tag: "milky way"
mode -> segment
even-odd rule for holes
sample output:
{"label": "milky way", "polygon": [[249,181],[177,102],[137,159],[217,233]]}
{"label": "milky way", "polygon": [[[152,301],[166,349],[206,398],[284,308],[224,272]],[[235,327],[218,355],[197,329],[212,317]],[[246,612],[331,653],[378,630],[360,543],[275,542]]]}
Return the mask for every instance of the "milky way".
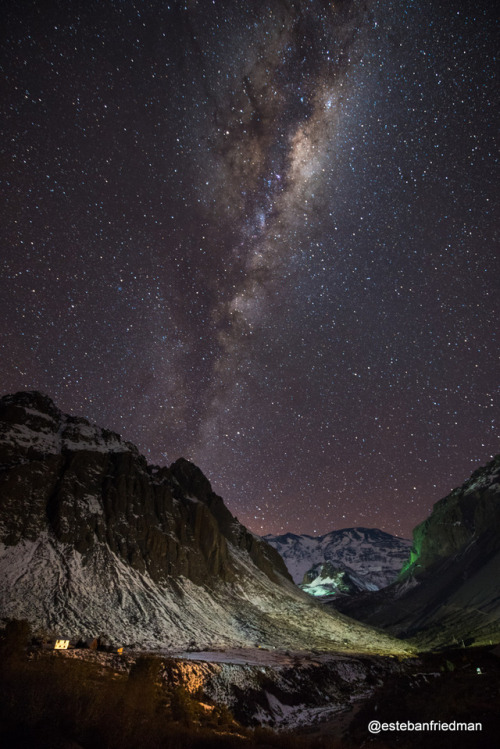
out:
{"label": "milky way", "polygon": [[2,223],[1,340],[0,382],[2,393],[34,388],[48,393],[62,410],[82,415],[136,443],[151,463],[167,464],[182,455],[198,463],[238,518],[257,533],[287,531],[319,533],[358,524],[407,536],[437,500],[498,452],[498,368],[499,268],[495,229],[498,110],[495,89],[496,17],[491,3],[271,1],[71,2],[5,2],[2,38],[2,187],[6,206]]}

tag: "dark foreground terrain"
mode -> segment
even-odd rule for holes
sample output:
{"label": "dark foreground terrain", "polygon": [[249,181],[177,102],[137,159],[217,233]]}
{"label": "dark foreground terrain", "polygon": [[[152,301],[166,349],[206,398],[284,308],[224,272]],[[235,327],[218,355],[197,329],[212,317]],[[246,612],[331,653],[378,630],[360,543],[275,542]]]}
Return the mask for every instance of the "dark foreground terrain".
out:
{"label": "dark foreground terrain", "polygon": [[[386,679],[377,685],[363,701],[359,700],[327,723],[297,728],[292,732],[275,732],[266,728],[250,727],[235,719],[227,707],[208,699],[201,688],[195,692],[175,679],[165,678],[165,674],[178,672],[178,663],[155,655],[87,660],[48,650],[26,648],[27,631],[18,623],[4,632],[0,646],[0,746],[4,749],[150,749],[229,748],[276,747],[322,749],[392,748],[441,747],[489,749],[497,746],[500,723],[500,658],[494,654],[494,646],[425,654],[405,660],[398,671],[388,670]],[[422,723],[431,721],[481,723],[482,730],[473,732],[407,731],[383,731],[370,735],[367,724],[374,720],[384,723]]]}
{"label": "dark foreground terrain", "polygon": [[326,746],[321,738],[313,742],[274,733],[266,729],[248,729],[238,723],[224,705],[205,704],[202,694],[191,695],[182,685],[167,685],[160,678],[160,670],[165,666],[165,659],[152,656],[137,657],[128,670],[117,670],[105,666],[97,659],[67,657],[67,653],[27,648],[23,628],[18,626],[9,629],[0,644],[0,748],[5,749],[156,749],[222,748],[283,747]]}
{"label": "dark foreground terrain", "polygon": [[[494,646],[445,651],[447,652],[420,654],[418,670],[390,679],[356,712],[340,745],[346,749],[369,747],[376,749],[391,749],[395,747],[410,749],[421,747],[428,749],[454,748],[491,749],[499,745],[500,727],[500,654],[494,655]],[[369,734],[368,724],[374,719],[382,723],[410,722],[414,724],[434,721],[444,723],[461,722],[482,724],[482,730],[473,732],[428,730],[424,731],[382,731],[378,734]]]}

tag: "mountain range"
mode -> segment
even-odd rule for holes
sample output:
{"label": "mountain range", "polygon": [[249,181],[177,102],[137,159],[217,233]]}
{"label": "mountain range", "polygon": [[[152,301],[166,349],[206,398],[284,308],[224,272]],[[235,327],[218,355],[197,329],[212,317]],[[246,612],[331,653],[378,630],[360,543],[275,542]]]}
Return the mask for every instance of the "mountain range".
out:
{"label": "mountain range", "polygon": [[[105,635],[116,642],[164,649],[254,647],[355,652],[406,652],[408,637],[422,649],[500,642],[500,456],[473,473],[470,479],[435,505],[431,515],[414,530],[412,543],[374,529],[342,529],[317,538],[289,534],[260,538],[250,532],[232,515],[199,468],[181,457],[168,467],[150,466],[134,445],[80,417],[63,414],[48,397],[33,390],[0,398],[0,618],[27,618],[34,627],[70,637]],[[294,581],[314,593],[332,597],[324,606],[297,586]]]}
{"label": "mountain range", "polygon": [[47,396],[34,391],[4,396],[0,401],[0,618],[27,618],[34,627],[73,638],[106,634],[114,642],[166,649],[248,647],[257,645],[273,648],[404,652],[407,647],[392,638],[320,605],[295,586],[279,554],[268,543],[248,531],[232,515],[198,467],[181,458],[167,468],[149,465],[134,445],[121,439],[117,434],[89,423],[86,419],[62,413]]}
{"label": "mountain range", "polygon": [[318,537],[288,533],[276,536],[268,535],[263,538],[277,550],[283,559],[293,580],[307,592],[320,597],[345,593],[349,594],[369,590],[374,591],[384,587],[395,581],[409,555],[411,541],[394,536],[377,529],[349,528],[333,531]]}

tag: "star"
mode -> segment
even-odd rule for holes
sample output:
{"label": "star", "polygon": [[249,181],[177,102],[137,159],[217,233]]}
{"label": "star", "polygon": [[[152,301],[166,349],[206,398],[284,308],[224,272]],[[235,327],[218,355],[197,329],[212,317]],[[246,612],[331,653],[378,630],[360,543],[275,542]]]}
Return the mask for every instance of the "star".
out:
{"label": "star", "polygon": [[365,525],[407,536],[436,501],[498,452],[498,254],[496,249],[495,44],[493,7],[484,0],[455,9],[430,3],[353,2],[265,3],[115,3],[83,5],[72,0],[48,11],[10,1],[5,4],[1,53],[4,78],[2,95],[3,191],[0,369],[3,393],[35,388],[49,394],[63,411],[81,415],[137,444],[149,462],[165,464],[183,456],[198,464],[235,515],[257,533],[324,533],[339,527]]}

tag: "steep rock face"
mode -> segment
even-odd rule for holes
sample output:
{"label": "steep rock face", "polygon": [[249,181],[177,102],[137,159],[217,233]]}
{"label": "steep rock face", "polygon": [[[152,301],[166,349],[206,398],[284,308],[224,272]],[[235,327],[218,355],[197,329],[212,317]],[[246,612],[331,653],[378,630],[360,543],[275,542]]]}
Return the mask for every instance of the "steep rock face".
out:
{"label": "steep rock face", "polygon": [[475,471],[462,487],[457,488],[434,505],[431,515],[413,530],[413,543],[409,561],[402,570],[401,579],[424,571],[440,560],[456,555],[470,543],[476,543],[481,536],[481,544],[485,553],[496,551],[500,545],[500,455],[492,461]]}
{"label": "steep rock face", "polygon": [[403,565],[407,560],[411,544],[409,540],[396,537],[377,529],[350,528],[330,532],[322,536],[314,537],[289,533],[279,536],[264,536],[266,540],[281,554],[295,582],[301,584],[306,573],[318,564],[329,563],[339,570],[343,570],[359,590],[376,590],[386,586],[395,580]]}
{"label": "steep rock face", "polygon": [[149,466],[133,445],[124,441],[116,434],[91,425],[85,419],[63,415],[47,397],[35,392],[26,392],[0,399],[0,516],[2,520],[0,540],[11,546],[22,539],[35,540],[47,527],[59,542],[71,545],[86,558],[91,554],[97,544],[102,543],[138,571],[148,573],[156,582],[181,574],[196,583],[209,584],[215,577],[230,581],[236,570],[227,550],[227,541],[249,552],[255,564],[273,578],[288,577],[286,568],[278,554],[239,524],[212,490],[209,482],[199,469],[181,458],[168,469]]}
{"label": "steep rock face", "polygon": [[360,592],[361,588],[355,583],[346,571],[338,568],[329,562],[315,564],[304,576],[301,586],[302,590],[314,596],[324,598],[337,595],[352,595]]}
{"label": "steep rock face", "polygon": [[473,473],[470,479],[436,504],[430,516],[414,530],[411,554],[397,581],[386,589],[372,594],[365,594],[350,601],[332,602],[335,607],[361,620],[403,636],[416,636],[423,644],[440,646],[463,642],[487,642],[500,639],[500,597],[498,581],[500,574],[500,455]]}
{"label": "steep rock face", "polygon": [[221,497],[214,493],[208,480],[199,469],[187,460],[180,457],[170,468],[172,475],[186,495],[196,497],[207,506],[216,522],[220,531],[225,538],[238,548],[248,553],[253,562],[273,580],[278,580],[279,576],[290,577],[282,558],[271,545],[261,542],[260,538],[251,533],[233,517],[225,505]]}
{"label": "steep rock face", "polygon": [[206,647],[254,647],[256,643],[292,649],[319,648],[402,653],[407,649],[398,642],[337,614],[328,613],[294,585],[281,558],[266,542],[250,533],[232,516],[199,468],[181,458],[168,468],[151,467],[132,444],[124,441],[116,434],[59,411],[49,398],[33,391],[0,398],[0,618],[28,618],[35,627],[48,628],[67,637],[94,636],[103,632],[116,641],[148,647],[181,648],[194,645]]}

